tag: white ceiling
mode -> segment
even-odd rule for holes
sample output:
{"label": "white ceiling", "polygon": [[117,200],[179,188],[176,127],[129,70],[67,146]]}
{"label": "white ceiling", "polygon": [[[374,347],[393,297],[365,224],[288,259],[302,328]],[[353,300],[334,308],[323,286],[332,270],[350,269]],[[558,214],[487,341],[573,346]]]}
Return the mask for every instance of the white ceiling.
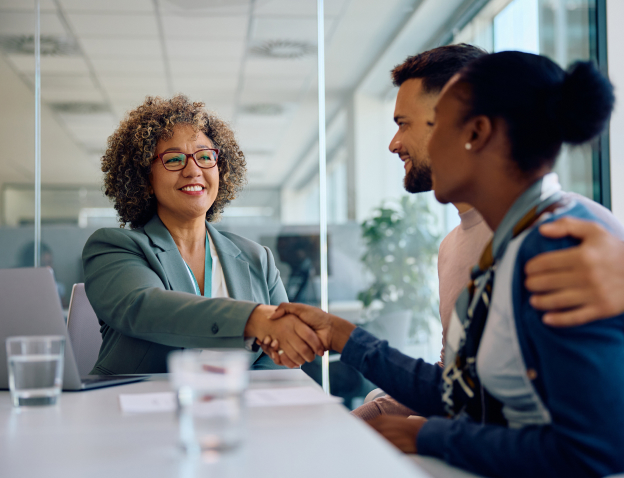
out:
{"label": "white ceiling", "polygon": [[[282,183],[317,133],[316,53],[297,59],[266,58],[253,53],[253,48],[271,41],[301,42],[315,47],[317,42],[316,0],[41,0],[41,38],[63,39],[78,46],[74,54],[41,57],[42,101],[50,108],[63,103],[91,103],[104,106],[96,113],[54,113],[46,121],[56,121],[83,153],[83,157],[57,158],[53,161],[86,161],[93,167],[95,154],[105,148],[106,141],[126,111],[142,102],[146,95],[170,96],[179,92],[206,103],[207,107],[233,123],[240,143],[248,158],[250,186],[277,187]],[[347,93],[352,90],[419,2],[415,0],[325,0],[327,110],[329,115],[340,106]],[[34,17],[31,0],[0,0],[0,38],[33,36]],[[0,50],[0,54],[26,85],[32,89],[34,82],[34,63],[32,54],[5,53]],[[71,178],[71,173],[56,178],[54,171],[67,171],[66,167],[51,165],[50,173],[42,179],[53,183],[85,182],[85,176]],[[249,113],[257,105],[277,105],[278,114],[268,115]],[[93,174],[92,185],[100,182],[100,175]],[[44,121],[42,128],[53,128]]]}

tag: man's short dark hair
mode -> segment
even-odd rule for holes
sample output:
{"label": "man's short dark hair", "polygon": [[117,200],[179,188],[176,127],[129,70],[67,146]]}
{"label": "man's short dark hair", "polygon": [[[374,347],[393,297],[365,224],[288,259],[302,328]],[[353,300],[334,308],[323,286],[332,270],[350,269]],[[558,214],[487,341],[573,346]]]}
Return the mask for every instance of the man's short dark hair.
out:
{"label": "man's short dark hair", "polygon": [[407,80],[417,78],[423,78],[423,88],[426,93],[439,93],[448,81],[465,66],[474,60],[486,54],[484,50],[468,44],[462,43],[461,44],[449,45],[438,47],[408,58],[401,64],[396,66],[391,72],[394,86],[400,87]]}

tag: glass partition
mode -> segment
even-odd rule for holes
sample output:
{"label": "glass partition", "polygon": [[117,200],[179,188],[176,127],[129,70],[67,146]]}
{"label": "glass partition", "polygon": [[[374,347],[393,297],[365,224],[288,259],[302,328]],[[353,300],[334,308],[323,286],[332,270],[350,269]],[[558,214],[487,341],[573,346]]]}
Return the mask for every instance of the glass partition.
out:
{"label": "glass partition", "polygon": [[[0,268],[31,267],[35,264],[35,257],[42,264],[48,264],[51,258],[48,249],[37,250],[39,245],[35,240],[35,218],[37,209],[35,196],[36,170],[34,161],[36,148],[35,139],[36,116],[35,85],[35,49],[36,19],[34,2],[0,1],[0,86],[0,102],[3,112],[0,116],[0,142],[3,146],[0,160]],[[42,31],[48,36],[58,31],[60,25],[42,9]],[[49,58],[44,51],[43,62]]]}
{"label": "glass partition", "polygon": [[[389,71],[408,56],[418,53],[425,40],[422,29],[416,26],[428,16],[434,30],[447,21],[449,14],[445,6],[427,6],[434,10],[422,11],[420,1],[391,1],[376,4],[373,10],[362,2],[345,3],[343,18],[333,31],[326,27],[327,137],[327,158],[329,254],[329,311],[361,326],[408,354],[436,362],[440,355],[442,335],[438,312],[437,249],[442,236],[459,221],[452,210],[437,203],[432,193],[410,194],[404,190],[404,167],[399,157],[388,150],[395,132],[394,109],[397,89],[393,87]],[[332,391],[338,386],[355,408],[374,386],[342,363],[331,361],[330,366]],[[315,193],[312,174],[307,181],[290,185],[301,195],[311,198]],[[327,0],[326,5],[339,5],[337,1]]]}
{"label": "glass partition", "polygon": [[[237,234],[271,248],[290,299],[321,306],[320,265],[318,146],[317,55],[317,0],[291,1],[251,1],[133,0],[112,2],[61,0],[52,4],[49,14],[59,22],[59,30],[48,40],[66,46],[66,53],[53,57],[42,69],[43,108],[49,113],[42,126],[43,167],[42,240],[54,253],[56,270],[65,287],[67,301],[72,284],[83,281],[81,254],[85,241],[99,227],[120,227],[115,209],[103,193],[101,159],[107,147],[107,140],[127,113],[150,96],[170,97],[181,92],[193,101],[199,101],[230,124],[247,162],[247,180],[243,192],[227,206],[221,220],[213,225],[219,230]],[[310,177],[314,178],[305,184],[316,191],[315,201],[297,200],[284,185]],[[329,8],[329,23],[341,9]]]}

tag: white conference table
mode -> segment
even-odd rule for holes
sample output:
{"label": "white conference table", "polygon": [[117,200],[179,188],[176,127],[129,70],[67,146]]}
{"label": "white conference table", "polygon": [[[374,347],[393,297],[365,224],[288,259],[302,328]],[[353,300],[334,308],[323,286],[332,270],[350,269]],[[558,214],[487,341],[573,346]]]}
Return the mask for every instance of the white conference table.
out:
{"label": "white conference table", "polygon": [[[224,478],[237,477],[272,478],[289,477],[298,478],[405,477],[464,478],[473,476],[437,460],[403,455],[339,404],[254,408],[248,409],[248,434],[245,443],[236,451],[221,456],[208,454],[200,458],[189,458],[177,447],[177,423],[174,413],[125,414],[120,410],[119,393],[148,393],[170,390],[166,376],[143,382],[89,391],[63,393],[60,403],[56,406],[21,410],[12,407],[8,392],[0,392],[0,423],[2,430],[0,449],[0,477],[82,478],[165,477],[193,478],[206,476]],[[251,388],[269,388],[317,385],[300,370],[251,372]]]}

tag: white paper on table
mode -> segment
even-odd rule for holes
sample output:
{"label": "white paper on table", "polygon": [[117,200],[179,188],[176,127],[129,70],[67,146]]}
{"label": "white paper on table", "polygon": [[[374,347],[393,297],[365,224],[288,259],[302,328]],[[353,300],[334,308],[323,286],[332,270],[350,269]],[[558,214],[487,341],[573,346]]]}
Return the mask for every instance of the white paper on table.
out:
{"label": "white paper on table", "polygon": [[325,394],[323,391],[315,387],[293,387],[290,388],[249,389],[246,393],[246,403],[248,407],[292,406],[310,405],[340,403],[343,402],[341,398]]}
{"label": "white paper on table", "polygon": [[175,411],[176,407],[175,392],[161,392],[159,393],[125,394],[119,394],[119,400],[122,411],[126,413],[143,413],[166,412],[170,412]]}
{"label": "white paper on table", "polygon": [[[252,389],[247,391],[245,395],[247,406],[251,408],[256,407],[287,406],[296,406],[341,403],[342,398],[327,395],[316,387],[292,387],[286,388]],[[173,412],[176,408],[175,392],[161,392],[159,393],[125,394],[119,394],[119,400],[122,411],[126,413],[142,413]]]}

